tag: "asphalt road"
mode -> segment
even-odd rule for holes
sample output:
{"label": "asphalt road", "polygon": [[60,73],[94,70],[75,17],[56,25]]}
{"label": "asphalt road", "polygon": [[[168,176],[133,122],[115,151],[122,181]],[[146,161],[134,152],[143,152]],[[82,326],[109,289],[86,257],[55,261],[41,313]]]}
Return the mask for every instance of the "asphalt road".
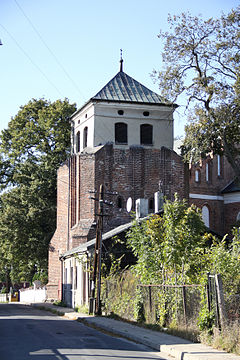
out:
{"label": "asphalt road", "polygon": [[55,359],[62,360],[135,360],[157,360],[164,359],[147,347],[119,338],[110,336],[82,324],[76,321],[69,320],[52,314],[48,312],[19,304],[0,304],[0,360],[25,360],[29,359],[36,360],[51,360]]}

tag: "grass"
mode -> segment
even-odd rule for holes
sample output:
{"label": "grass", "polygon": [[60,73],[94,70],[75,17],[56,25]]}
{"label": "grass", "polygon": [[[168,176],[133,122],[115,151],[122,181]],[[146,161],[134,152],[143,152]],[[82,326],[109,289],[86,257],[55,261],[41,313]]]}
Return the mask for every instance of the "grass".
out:
{"label": "grass", "polygon": [[187,327],[178,323],[177,327],[173,326],[167,327],[169,328],[164,328],[157,324],[149,324],[142,322],[133,321],[122,318],[119,316],[113,313],[109,314],[111,315],[107,315],[107,317],[122,321],[141,327],[155,331],[164,332],[170,335],[177,336],[193,342],[199,342],[199,334],[200,336],[199,330],[190,325]]}
{"label": "grass", "polygon": [[217,329],[214,329],[214,332],[212,336],[206,333],[202,333],[200,336],[201,342],[202,342],[215,348],[218,349],[224,350],[230,353],[234,353],[238,355],[240,355],[240,326],[239,321],[236,321],[224,326],[224,327],[221,332]]}
{"label": "grass", "polygon": [[53,305],[63,307],[67,307],[67,304],[64,302],[59,300],[54,302],[53,301]]}
{"label": "grass", "polygon": [[74,309],[75,311],[83,314],[89,314],[89,307],[86,305],[77,305]]}
{"label": "grass", "polygon": [[64,316],[64,313],[61,312],[57,310],[50,308],[42,306],[36,306],[36,308],[39,308],[37,309],[47,311],[59,316]]}

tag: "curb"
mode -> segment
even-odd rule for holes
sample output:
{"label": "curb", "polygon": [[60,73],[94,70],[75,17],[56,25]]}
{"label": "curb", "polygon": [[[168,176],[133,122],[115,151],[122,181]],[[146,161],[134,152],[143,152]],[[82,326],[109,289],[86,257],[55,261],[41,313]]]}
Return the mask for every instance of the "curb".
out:
{"label": "curb", "polygon": [[[109,335],[118,336],[137,343],[147,346],[156,351],[158,351],[160,356],[167,358],[171,357],[174,360],[240,360],[240,356],[222,351],[216,350],[209,346],[198,343],[192,343],[184,339],[180,339],[182,340],[181,344],[171,344],[171,345],[164,343],[164,338],[163,336],[162,341],[152,342],[142,336],[137,336],[131,332],[131,333],[126,330],[121,330],[120,328],[112,327],[111,324],[106,325],[95,321],[98,317],[79,313],[70,310],[67,313],[64,308],[56,307],[52,305],[28,303],[24,305],[29,305],[36,308],[43,309],[47,311],[51,311],[56,314],[58,312],[70,320],[76,320],[84,324],[97,330],[106,332]],[[173,335],[172,338],[176,338]]]}

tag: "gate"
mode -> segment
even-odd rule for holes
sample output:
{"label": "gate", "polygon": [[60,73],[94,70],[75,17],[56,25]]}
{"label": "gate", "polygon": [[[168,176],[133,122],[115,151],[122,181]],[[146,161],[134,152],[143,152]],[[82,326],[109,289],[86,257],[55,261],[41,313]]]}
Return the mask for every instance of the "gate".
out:
{"label": "gate", "polygon": [[212,274],[208,273],[207,276],[208,276],[207,287],[207,296],[208,308],[209,312],[214,310],[215,316],[215,326],[220,329],[222,328],[227,319],[225,304],[223,292],[222,280],[220,274]]}

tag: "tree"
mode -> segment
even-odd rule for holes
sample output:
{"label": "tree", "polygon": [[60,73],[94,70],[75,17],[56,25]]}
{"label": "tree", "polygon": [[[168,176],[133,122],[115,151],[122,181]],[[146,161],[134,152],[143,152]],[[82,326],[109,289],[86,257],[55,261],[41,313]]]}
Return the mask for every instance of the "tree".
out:
{"label": "tree", "polygon": [[48,244],[55,230],[56,214],[56,178],[57,168],[66,160],[70,150],[70,128],[69,117],[76,109],[75,104],[70,105],[67,99],[63,101],[58,100],[52,103],[43,99],[33,99],[26,105],[21,107],[17,115],[10,121],[7,129],[2,131],[0,147],[1,152],[0,167],[0,186],[5,191],[1,194],[0,219],[0,237],[1,259],[0,267],[8,268],[13,280],[31,280],[35,271],[40,269],[47,270]]}
{"label": "tree", "polygon": [[186,100],[186,107],[190,112],[191,123],[186,127],[186,138],[184,144],[184,154],[186,160],[196,160],[210,151],[226,156],[236,175],[240,179],[239,160],[240,122],[239,113],[239,90],[240,68],[239,64],[240,52],[240,6],[227,15],[223,15],[218,19],[211,18],[207,20],[184,13],[179,16],[169,16],[168,21],[170,25],[171,32],[160,32],[159,37],[164,40],[163,62],[164,68],[161,72],[153,71],[154,80],[158,81],[161,94],[171,102],[175,101],[182,94]]}
{"label": "tree", "polygon": [[164,212],[162,216],[156,215],[151,216],[148,220],[144,221],[140,224],[137,221],[127,234],[127,241],[129,246],[138,260],[135,268],[140,278],[142,283],[154,283],[165,282],[167,275],[168,281],[175,283],[178,279],[182,282],[189,281],[191,282],[195,280],[195,276],[199,273],[198,260],[199,249],[204,249],[205,243],[205,239],[204,232],[205,228],[199,210],[194,205],[188,206],[185,200],[180,201],[176,195],[173,202],[167,200],[164,204]]}

